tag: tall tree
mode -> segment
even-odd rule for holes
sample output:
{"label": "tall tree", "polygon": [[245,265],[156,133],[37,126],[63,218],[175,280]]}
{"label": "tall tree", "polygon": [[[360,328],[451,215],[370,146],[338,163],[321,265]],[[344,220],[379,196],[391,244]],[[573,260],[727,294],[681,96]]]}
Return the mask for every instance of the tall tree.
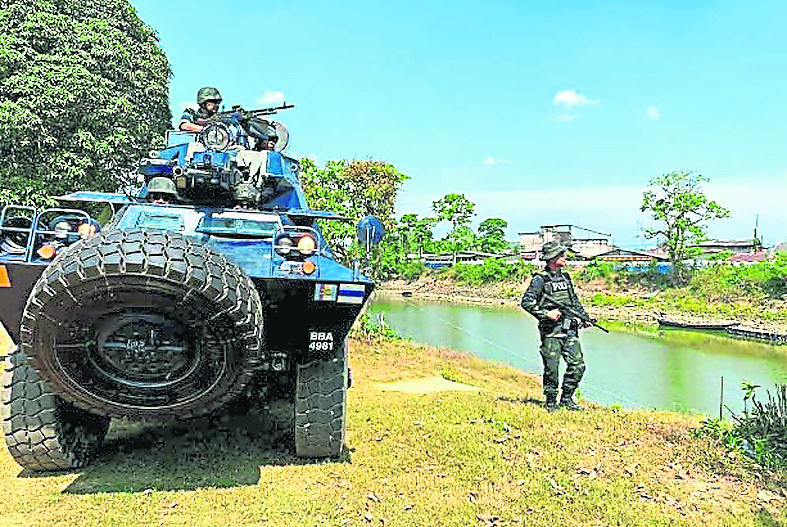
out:
{"label": "tall tree", "polygon": [[508,226],[508,222],[501,218],[488,218],[480,223],[478,227],[479,243],[479,247],[481,251],[493,253],[501,252],[508,248],[508,244],[505,239],[505,230]]}
{"label": "tall tree", "polygon": [[464,245],[468,238],[467,234],[463,229],[460,233],[459,227],[465,227],[474,215],[474,204],[463,194],[453,193],[449,193],[442,198],[433,202],[432,207],[436,214],[439,221],[445,220],[451,222],[452,226],[452,230],[448,237],[451,241],[453,256],[456,261],[456,252]]}
{"label": "tall tree", "polygon": [[[397,195],[402,183],[409,177],[398,171],[393,165],[381,161],[367,160],[350,160],[330,161],[321,169],[309,158],[301,158],[301,179],[305,194],[310,207],[316,210],[329,210],[350,218],[357,220],[367,215],[374,215],[382,221],[388,232],[395,226],[393,214]],[[355,225],[344,222],[332,221],[321,223],[322,232],[339,258],[347,263],[360,254],[360,245],[353,242],[356,238]]]}
{"label": "tall tree", "polygon": [[141,21],[128,0],[5,0],[0,11],[0,174],[2,201],[40,202],[43,196],[79,189],[112,191],[129,182],[134,175],[139,157],[161,139],[171,120],[168,98],[168,86],[171,70],[153,29]]}
{"label": "tall tree", "polygon": [[402,234],[405,252],[416,252],[420,255],[425,251],[433,236],[433,229],[437,222],[436,218],[429,217],[423,218],[418,218],[417,214],[405,214],[400,218],[398,228]]}
{"label": "tall tree", "polygon": [[706,238],[707,221],[730,217],[730,211],[707,197],[702,188],[702,184],[709,181],[707,177],[693,172],[675,171],[653,178],[643,193],[641,211],[650,214],[657,226],[642,228],[645,239],[661,238],[665,244],[673,269],[673,278],[679,283],[684,281],[683,263],[685,259],[698,253],[697,244]]}
{"label": "tall tree", "polygon": [[463,194],[453,193],[449,193],[442,198],[433,202],[433,209],[437,215],[439,221],[447,220],[452,223],[452,231],[461,225],[467,225],[474,215],[474,204]]}
{"label": "tall tree", "polygon": [[451,234],[451,238],[455,252],[471,250],[477,245],[478,241],[476,233],[467,225],[459,225]]}

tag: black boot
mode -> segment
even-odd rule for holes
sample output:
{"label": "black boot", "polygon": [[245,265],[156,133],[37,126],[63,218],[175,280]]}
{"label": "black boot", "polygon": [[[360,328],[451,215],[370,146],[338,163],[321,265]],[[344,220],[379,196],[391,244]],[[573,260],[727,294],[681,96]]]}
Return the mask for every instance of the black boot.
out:
{"label": "black boot", "polygon": [[584,409],[573,400],[573,391],[570,392],[563,392],[561,395],[559,406],[568,410],[575,411],[581,411]]}
{"label": "black boot", "polygon": [[557,398],[556,394],[546,394],[545,408],[547,412],[551,413],[557,410],[558,408],[557,402]]}

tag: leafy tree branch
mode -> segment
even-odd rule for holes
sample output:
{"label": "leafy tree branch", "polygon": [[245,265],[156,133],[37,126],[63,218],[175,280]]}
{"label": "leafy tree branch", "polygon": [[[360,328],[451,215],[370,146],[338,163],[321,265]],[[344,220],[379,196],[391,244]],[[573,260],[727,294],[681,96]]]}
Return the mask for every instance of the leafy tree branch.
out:
{"label": "leafy tree branch", "polygon": [[650,214],[655,226],[643,227],[643,234],[646,239],[662,239],[673,267],[673,277],[677,283],[684,282],[683,265],[684,260],[699,253],[698,244],[706,238],[707,221],[730,217],[730,211],[707,197],[701,185],[710,179],[702,175],[685,171],[675,171],[653,178],[644,192],[640,211]]}

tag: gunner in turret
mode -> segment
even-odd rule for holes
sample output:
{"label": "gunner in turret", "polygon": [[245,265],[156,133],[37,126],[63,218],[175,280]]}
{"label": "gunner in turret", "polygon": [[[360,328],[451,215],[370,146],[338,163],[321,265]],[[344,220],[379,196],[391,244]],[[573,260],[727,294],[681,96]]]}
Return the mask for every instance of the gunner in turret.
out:
{"label": "gunner in turret", "polygon": [[199,122],[206,121],[213,117],[218,111],[222,101],[222,97],[218,89],[214,87],[201,87],[197,93],[197,98],[198,110],[194,110],[190,108],[186,108],[181,117],[181,121],[179,127],[181,131],[201,132],[205,126]]}

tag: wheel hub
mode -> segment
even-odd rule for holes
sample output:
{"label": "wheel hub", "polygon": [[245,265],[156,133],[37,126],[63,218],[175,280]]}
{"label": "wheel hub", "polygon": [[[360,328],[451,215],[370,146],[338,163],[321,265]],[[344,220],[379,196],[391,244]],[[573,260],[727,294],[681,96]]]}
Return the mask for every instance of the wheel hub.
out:
{"label": "wheel hub", "polygon": [[162,315],[133,313],[116,316],[99,324],[96,328],[97,347],[96,352],[97,366],[118,381],[121,377],[133,382],[167,382],[181,377],[194,361],[195,349],[183,327],[178,323]]}

